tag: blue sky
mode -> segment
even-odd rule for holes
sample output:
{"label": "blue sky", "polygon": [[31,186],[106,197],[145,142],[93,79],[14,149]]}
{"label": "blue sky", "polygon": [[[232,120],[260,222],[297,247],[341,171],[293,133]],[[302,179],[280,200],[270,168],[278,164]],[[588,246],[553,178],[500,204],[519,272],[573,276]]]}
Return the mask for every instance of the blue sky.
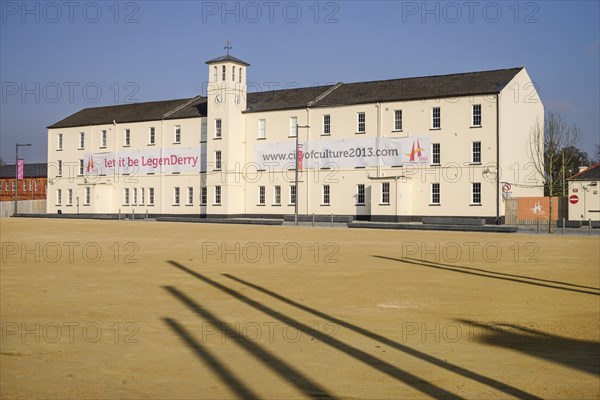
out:
{"label": "blue sky", "polygon": [[39,2],[1,1],[0,40],[0,79],[2,83],[0,135],[1,157],[8,162],[14,162],[14,143],[31,143],[34,147],[21,149],[21,154],[29,163],[46,161],[47,126],[83,108],[107,105],[190,97],[204,93],[208,74],[205,61],[225,53],[224,40],[232,41],[232,54],[250,63],[248,80],[256,90],[397,78],[525,66],[537,87],[547,110],[558,112],[580,128],[584,137],[579,147],[591,154],[600,137],[600,10],[598,1],[470,2],[372,1],[258,1],[254,2],[190,1],[175,2],[143,1],[120,2],[110,1]]}

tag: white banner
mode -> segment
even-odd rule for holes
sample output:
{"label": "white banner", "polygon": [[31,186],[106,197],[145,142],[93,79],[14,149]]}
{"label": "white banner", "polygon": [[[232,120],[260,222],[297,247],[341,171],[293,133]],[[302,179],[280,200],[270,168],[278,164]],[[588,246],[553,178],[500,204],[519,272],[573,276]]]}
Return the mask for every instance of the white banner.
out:
{"label": "white banner", "polygon": [[[430,150],[431,140],[429,135],[406,138],[373,138],[322,140],[303,142],[302,163],[303,168],[356,167],[394,166],[410,164],[431,162]],[[284,142],[266,143],[260,143],[255,146],[255,162],[260,169],[271,170],[291,169],[295,168],[294,140]]]}
{"label": "white banner", "polygon": [[84,172],[86,176],[90,176],[122,174],[131,174],[140,173],[144,174],[153,173],[172,173],[177,172],[184,173],[200,171],[200,147],[193,148],[189,147],[183,148],[176,147],[163,149],[157,148],[138,150],[121,151],[98,153],[88,153],[84,161]]}

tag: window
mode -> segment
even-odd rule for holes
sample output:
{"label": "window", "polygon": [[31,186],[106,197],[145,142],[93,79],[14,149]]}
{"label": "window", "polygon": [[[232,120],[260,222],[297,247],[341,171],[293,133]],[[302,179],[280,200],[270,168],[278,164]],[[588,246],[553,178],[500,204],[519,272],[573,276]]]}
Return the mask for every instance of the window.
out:
{"label": "window", "polygon": [[83,176],[84,174],[84,161],[83,159],[79,159],[79,176]]}
{"label": "window", "polygon": [[85,193],[84,201],[84,205],[90,205],[91,201],[91,188],[89,187],[85,187],[85,190],[84,195]]}
{"label": "window", "polygon": [[131,138],[130,129],[125,129],[124,132],[124,146],[130,146],[131,142]]}
{"label": "window", "polygon": [[85,136],[84,132],[80,132],[79,135],[79,145],[78,149],[84,149],[85,141]]}
{"label": "window", "polygon": [[155,129],[154,127],[150,127],[149,130],[149,139],[148,144],[153,145],[155,144]]}
{"label": "window", "polygon": [[295,137],[297,134],[297,117],[290,117],[289,130],[289,137]]}
{"label": "window", "polygon": [[137,204],[137,188],[133,188],[133,203],[130,205],[136,206]]}
{"label": "window", "polygon": [[481,183],[479,182],[476,182],[472,183],[472,204],[481,204]]}
{"label": "window", "polygon": [[152,188],[148,188],[148,205],[152,206],[153,204],[154,206],[154,188],[150,187]]}
{"label": "window", "polygon": [[103,148],[107,146],[107,132],[106,130],[102,130],[101,133],[101,143],[100,147],[104,147]]}
{"label": "window", "polygon": [[174,143],[177,144],[181,143],[181,127],[180,125],[176,125],[174,129]]}
{"label": "window", "polygon": [[473,142],[472,145],[472,163],[481,163],[481,142]]}
{"label": "window", "polygon": [[266,120],[264,119],[259,119],[258,124],[258,138],[261,139],[265,139],[266,137]]}
{"label": "window", "polygon": [[62,201],[62,189],[57,189],[56,194],[56,205],[61,205]]}
{"label": "window", "polygon": [[125,205],[129,205],[130,203],[130,189],[128,188],[124,188],[124,195],[123,204]]}
{"label": "window", "polygon": [[266,200],[265,197],[266,192],[265,190],[265,186],[259,186],[258,195],[258,204],[261,205],[265,205]]}
{"label": "window", "polygon": [[179,187],[175,187],[174,190],[174,196],[173,205],[179,205],[180,203],[180,189]]}
{"label": "window", "polygon": [[431,190],[431,204],[439,205],[440,203],[440,184],[438,183],[432,183]]}
{"label": "window", "polygon": [[222,161],[221,163],[222,158],[221,157],[221,152],[222,151],[218,150],[216,151],[215,152],[215,170],[221,170],[222,166]]}
{"label": "window", "polygon": [[359,112],[357,115],[357,133],[364,133],[365,131],[365,124],[366,120],[365,113],[363,112]]}
{"label": "window", "polygon": [[216,119],[215,122],[215,138],[221,138],[222,136],[222,120],[220,119]]}
{"label": "window", "polygon": [[71,189],[67,189],[67,205],[72,205],[73,203],[73,190]]}
{"label": "window", "polygon": [[400,131],[403,129],[402,126],[402,110],[394,110],[394,130],[396,131]]}
{"label": "window", "polygon": [[201,187],[201,194],[200,199],[201,205],[206,205],[207,203],[207,188],[205,187]]}
{"label": "window", "polygon": [[58,133],[57,136],[57,150],[62,150],[63,148],[63,135],[62,133]]}
{"label": "window", "polygon": [[232,81],[235,82],[235,66],[233,66],[232,69]]}
{"label": "window", "polygon": [[142,205],[146,204],[145,203],[145,188],[140,188],[140,200],[139,204]]}
{"label": "window", "polygon": [[61,177],[62,175],[62,160],[57,160],[57,177]]}
{"label": "window", "polygon": [[440,144],[438,143],[433,143],[432,146],[432,164],[435,165],[440,165],[441,161],[440,150]]}
{"label": "window", "polygon": [[440,107],[433,107],[432,110],[432,128],[435,129],[440,129],[441,127],[441,111]]}
{"label": "window", "polygon": [[193,187],[188,187],[187,195],[188,193],[187,200],[187,204],[189,205],[193,205]]}
{"label": "window", "polygon": [[290,205],[295,205],[296,201],[296,187],[295,185],[291,185],[290,188]]}
{"label": "window", "polygon": [[242,69],[240,66],[239,71],[239,75],[238,73],[239,77],[239,83],[243,82],[242,81]]}
{"label": "window", "polygon": [[218,78],[218,70],[217,66],[214,66],[213,69],[213,81],[216,82],[217,82]]}
{"label": "window", "polygon": [[322,205],[329,205],[330,203],[330,185],[323,185],[322,190]]}
{"label": "window", "polygon": [[221,203],[221,186],[215,186],[214,197],[214,204],[216,205],[220,205]]}
{"label": "window", "polygon": [[281,203],[281,186],[275,186],[274,189],[274,204],[276,205],[280,205]]}
{"label": "window", "polygon": [[323,115],[323,135],[330,135],[331,133],[331,120],[330,115]]}
{"label": "window", "polygon": [[358,184],[357,187],[357,193],[356,204],[359,205],[365,205],[365,185],[363,184]]}
{"label": "window", "polygon": [[220,80],[225,81],[226,79],[226,67],[224,64],[222,67],[222,79]]}
{"label": "window", "polygon": [[390,204],[390,183],[388,182],[382,182],[381,185],[381,203],[384,204]]}
{"label": "window", "polygon": [[472,126],[478,127],[481,126],[482,121],[481,110],[481,104],[476,104],[472,106]]}
{"label": "window", "polygon": [[16,189],[16,181],[12,180],[14,181],[11,181],[11,185],[13,193]]}

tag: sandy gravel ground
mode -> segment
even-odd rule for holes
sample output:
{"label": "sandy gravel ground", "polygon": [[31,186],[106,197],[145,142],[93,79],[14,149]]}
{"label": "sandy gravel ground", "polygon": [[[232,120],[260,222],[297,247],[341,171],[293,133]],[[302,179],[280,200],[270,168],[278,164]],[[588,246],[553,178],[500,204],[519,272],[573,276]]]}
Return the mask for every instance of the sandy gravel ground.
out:
{"label": "sandy gravel ground", "polygon": [[173,399],[286,398],[402,399],[428,398],[546,398],[559,399],[600,398],[600,238],[525,235],[274,227],[120,221],[83,221],[20,219],[1,219],[0,228],[2,245],[0,313],[2,327],[0,393],[2,399],[25,398]]}

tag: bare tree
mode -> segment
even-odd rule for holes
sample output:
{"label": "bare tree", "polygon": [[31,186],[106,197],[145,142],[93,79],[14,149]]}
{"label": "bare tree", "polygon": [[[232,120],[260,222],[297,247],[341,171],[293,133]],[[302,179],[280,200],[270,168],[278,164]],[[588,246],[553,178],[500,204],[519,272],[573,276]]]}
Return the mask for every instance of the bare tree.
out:
{"label": "bare tree", "polygon": [[566,150],[570,148],[576,148],[581,136],[579,130],[576,125],[568,126],[561,116],[562,115],[550,112],[546,117],[543,126],[539,120],[531,129],[530,138],[528,149],[529,156],[537,172],[542,178],[549,197],[549,211],[548,232],[552,234],[553,208],[552,200],[554,196],[561,195],[564,187],[561,182],[566,179],[568,174],[565,170],[564,166],[571,165],[575,162],[576,152]]}
{"label": "bare tree", "polygon": [[593,157],[593,161],[591,162],[595,163],[593,164],[600,163],[600,143],[596,143]]}

